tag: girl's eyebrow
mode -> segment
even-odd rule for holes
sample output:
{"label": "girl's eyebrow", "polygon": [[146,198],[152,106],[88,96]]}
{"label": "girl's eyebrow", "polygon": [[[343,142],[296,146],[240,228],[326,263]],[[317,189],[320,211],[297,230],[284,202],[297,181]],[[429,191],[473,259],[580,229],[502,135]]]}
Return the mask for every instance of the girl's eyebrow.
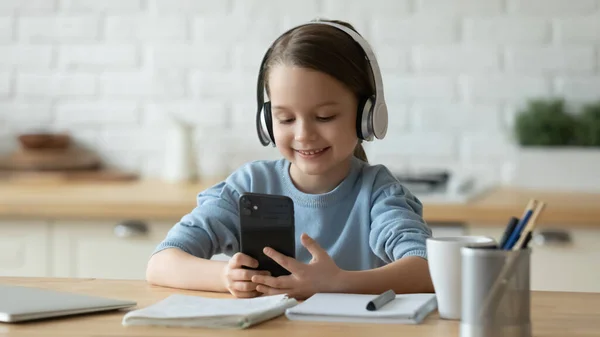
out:
{"label": "girl's eyebrow", "polygon": [[[336,101],[326,101],[316,105],[313,107],[314,109],[326,106],[337,105],[340,103]],[[284,105],[276,105],[271,107],[273,108],[271,109],[280,109],[285,110],[290,108]]]}

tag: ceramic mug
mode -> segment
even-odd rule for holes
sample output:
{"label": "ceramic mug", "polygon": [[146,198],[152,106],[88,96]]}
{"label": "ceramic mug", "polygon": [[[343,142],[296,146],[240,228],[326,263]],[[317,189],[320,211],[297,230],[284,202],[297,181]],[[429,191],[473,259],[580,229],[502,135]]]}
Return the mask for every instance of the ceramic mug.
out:
{"label": "ceramic mug", "polygon": [[462,283],[461,285],[462,263],[461,248],[465,246],[495,246],[496,242],[493,238],[484,236],[456,236],[454,237],[438,237],[428,238],[426,243],[429,269],[436,295],[438,304],[438,311],[441,318],[446,319],[460,319],[461,315]]}

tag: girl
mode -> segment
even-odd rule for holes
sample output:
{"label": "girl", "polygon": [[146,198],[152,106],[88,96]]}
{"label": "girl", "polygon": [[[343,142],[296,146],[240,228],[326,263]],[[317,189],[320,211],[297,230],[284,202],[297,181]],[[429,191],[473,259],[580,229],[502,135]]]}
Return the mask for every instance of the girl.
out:
{"label": "girl", "polygon": [[[284,293],[301,300],[318,292],[379,293],[392,288],[396,293],[433,292],[427,264],[425,241],[432,233],[422,219],[422,203],[397,181],[383,165],[369,165],[361,144],[362,139],[382,138],[387,128],[387,110],[376,116],[369,113],[382,104],[381,79],[372,52],[350,24],[338,21],[321,21],[299,26],[285,33],[276,40],[266,54],[259,75],[259,113],[256,120],[268,130],[258,130],[262,144],[274,143],[284,158],[276,161],[256,161],[244,165],[222,182],[200,193],[197,198],[197,207],[178,222],[150,258],[147,269],[147,279],[151,284],[180,288],[210,291],[229,292],[238,298]],[[244,192],[286,195],[294,201],[297,240],[295,260],[266,247],[264,253],[290,272],[288,276],[272,277],[263,271],[243,269],[242,265],[257,268],[257,261],[239,252],[238,229],[238,197]],[[210,260],[213,254],[224,253],[233,257],[227,262]],[[262,103],[263,90],[267,92],[270,102]]]}

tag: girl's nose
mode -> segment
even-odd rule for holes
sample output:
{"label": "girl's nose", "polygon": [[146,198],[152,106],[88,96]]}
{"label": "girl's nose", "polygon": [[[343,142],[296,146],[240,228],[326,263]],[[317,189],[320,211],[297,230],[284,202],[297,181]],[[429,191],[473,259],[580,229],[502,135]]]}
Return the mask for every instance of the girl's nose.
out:
{"label": "girl's nose", "polygon": [[317,138],[317,134],[313,124],[309,122],[300,122],[296,124],[295,136],[295,140],[298,141],[308,141],[313,140]]}

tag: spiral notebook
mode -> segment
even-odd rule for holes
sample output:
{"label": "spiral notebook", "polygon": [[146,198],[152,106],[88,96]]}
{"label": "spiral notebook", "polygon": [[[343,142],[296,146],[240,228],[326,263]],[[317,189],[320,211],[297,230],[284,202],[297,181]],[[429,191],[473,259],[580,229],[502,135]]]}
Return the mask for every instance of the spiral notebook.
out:
{"label": "spiral notebook", "polygon": [[360,323],[384,323],[407,324],[419,324],[429,314],[437,308],[437,302],[435,294],[426,293],[416,294],[398,294],[395,299],[388,303],[378,310],[369,312],[366,308],[367,303],[373,299],[376,295],[324,293],[317,293],[303,302],[286,310],[286,317],[291,320],[318,321]]}
{"label": "spiral notebook", "polygon": [[123,317],[122,324],[126,326],[135,325],[220,328],[243,329],[260,323],[284,314],[286,309],[299,303],[294,299],[283,295],[266,296],[248,299],[222,299],[176,294],[145,308],[129,312]]}

